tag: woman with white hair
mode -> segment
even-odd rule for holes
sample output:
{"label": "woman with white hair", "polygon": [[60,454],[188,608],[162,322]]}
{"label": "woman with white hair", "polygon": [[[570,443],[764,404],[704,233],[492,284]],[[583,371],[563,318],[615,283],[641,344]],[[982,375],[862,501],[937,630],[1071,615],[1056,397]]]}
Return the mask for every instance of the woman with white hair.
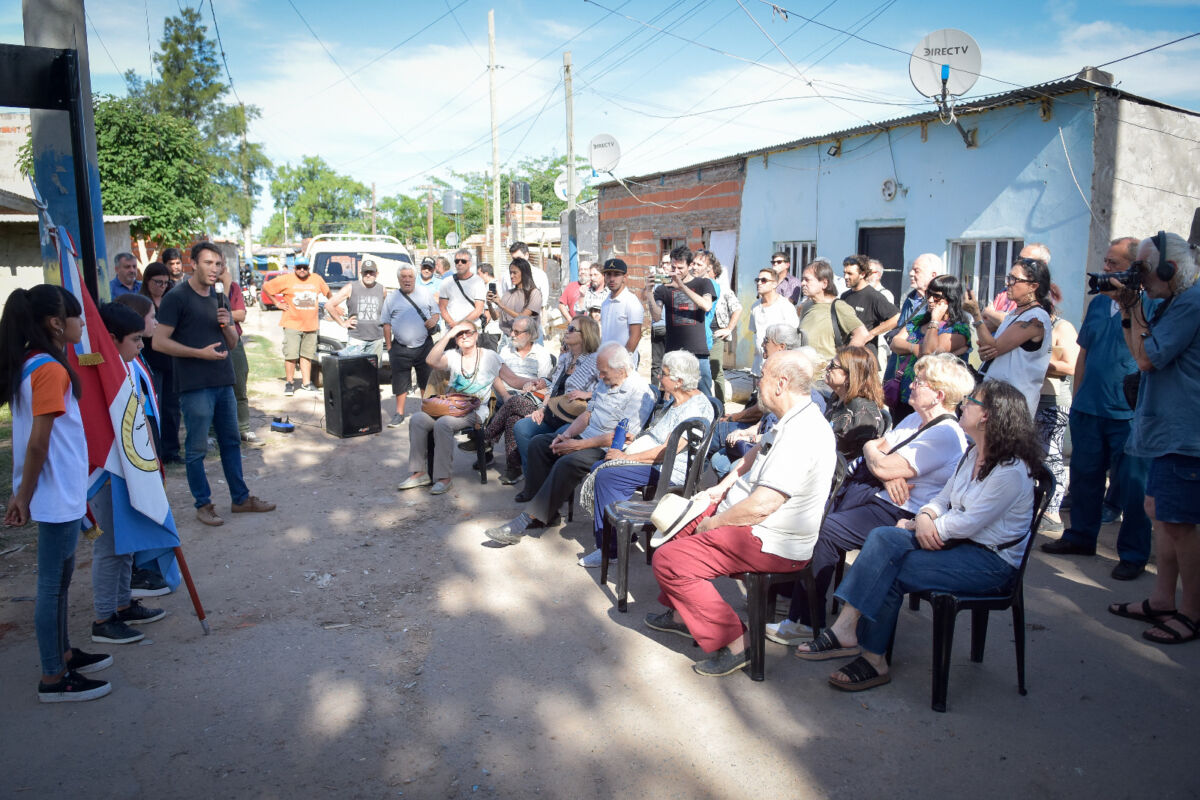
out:
{"label": "woman with white hair", "polygon": [[[652,420],[641,436],[631,442],[623,451],[610,448],[585,480],[581,490],[581,506],[592,509],[596,550],[579,559],[579,565],[589,568],[599,568],[602,562],[601,542],[605,507],[614,502],[630,499],[637,488],[657,482],[661,471],[656,467],[665,460],[666,440],[677,425],[686,420],[696,418],[711,422],[714,416],[713,403],[699,390],[700,370],[698,359],[689,352],[680,350],[666,353],[661,364],[660,390],[671,399],[658,413],[657,419]],[[671,482],[681,486],[684,482],[687,469],[686,458],[677,457],[672,469]],[[608,557],[616,558],[615,549]],[[681,450],[687,441],[680,440]]]}
{"label": "woman with white hair", "polygon": [[[1139,605],[1124,603],[1108,606],[1111,613],[1153,624],[1141,636],[1152,643],[1167,645],[1200,640],[1200,476],[1200,430],[1195,421],[1196,398],[1200,395],[1200,289],[1196,286],[1199,270],[1197,247],[1173,233],[1159,232],[1155,237],[1141,241],[1132,270],[1139,270],[1146,296],[1164,300],[1148,320],[1139,290],[1124,287],[1118,296],[1126,342],[1141,372],[1140,387],[1126,453],[1151,460],[1146,487],[1146,509],[1153,520],[1158,573],[1150,596]],[[1181,602],[1175,605],[1177,582],[1181,588]]]}

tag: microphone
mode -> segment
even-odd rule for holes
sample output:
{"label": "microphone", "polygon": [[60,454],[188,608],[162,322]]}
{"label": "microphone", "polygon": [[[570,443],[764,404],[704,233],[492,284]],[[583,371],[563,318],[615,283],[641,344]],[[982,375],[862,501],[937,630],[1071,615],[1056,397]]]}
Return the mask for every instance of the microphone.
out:
{"label": "microphone", "polygon": [[[218,309],[224,308],[228,310],[228,302],[224,296],[224,289],[223,285],[219,280],[214,284],[214,288],[217,299]],[[219,322],[219,327],[223,329],[225,324]]]}

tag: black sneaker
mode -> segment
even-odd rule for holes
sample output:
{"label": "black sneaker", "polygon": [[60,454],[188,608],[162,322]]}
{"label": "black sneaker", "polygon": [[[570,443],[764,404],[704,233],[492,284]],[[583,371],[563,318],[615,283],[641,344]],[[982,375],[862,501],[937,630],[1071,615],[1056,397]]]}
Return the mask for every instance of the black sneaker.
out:
{"label": "black sneaker", "polygon": [[648,613],[644,619],[644,624],[648,627],[658,631],[672,633],[689,639],[693,638],[691,634],[684,623],[674,620],[672,610],[658,613]]}
{"label": "black sneaker", "polygon": [[38,690],[38,698],[40,702],[48,703],[71,702],[79,702],[97,699],[110,693],[112,688],[109,682],[89,679],[82,676],[73,671],[68,670],[62,679],[52,684],[39,683]]}
{"label": "black sneaker", "polygon": [[300,390],[303,391],[313,393],[317,393],[321,391],[314,383],[310,382],[300,386]]}
{"label": "black sneaker", "polygon": [[136,598],[153,597],[168,594],[172,591],[161,576],[149,570],[135,569],[132,575],[130,584],[132,596]]}
{"label": "black sneaker", "polygon": [[97,642],[119,644],[129,644],[142,640],[146,635],[131,628],[114,613],[109,619],[99,623],[92,623],[91,640]]}
{"label": "black sneaker", "polygon": [[476,451],[476,440],[473,438],[468,438],[467,440],[459,442],[457,446],[459,450],[470,452]]}
{"label": "black sneaker", "polygon": [[400,427],[404,423],[405,419],[405,415],[397,413],[393,415],[387,426],[391,428]]}
{"label": "black sneaker", "polygon": [[523,475],[520,469],[512,471],[506,471],[500,476],[499,481],[502,485],[512,485],[517,483],[522,480]]}
{"label": "black sneaker", "polygon": [[77,649],[73,649],[71,658],[66,665],[69,672],[75,672],[81,674],[88,674],[100,671],[112,665],[114,660],[110,654],[90,654]]}
{"label": "black sneaker", "polygon": [[166,616],[166,611],[162,609],[144,607],[138,599],[132,599],[129,607],[123,611],[119,610],[116,615],[120,622],[130,625],[140,625],[157,621]]}
{"label": "black sneaker", "polygon": [[697,674],[708,677],[722,677],[742,669],[749,664],[749,656],[747,650],[737,654],[733,654],[728,647],[723,647],[709,659],[693,664],[693,669]]}

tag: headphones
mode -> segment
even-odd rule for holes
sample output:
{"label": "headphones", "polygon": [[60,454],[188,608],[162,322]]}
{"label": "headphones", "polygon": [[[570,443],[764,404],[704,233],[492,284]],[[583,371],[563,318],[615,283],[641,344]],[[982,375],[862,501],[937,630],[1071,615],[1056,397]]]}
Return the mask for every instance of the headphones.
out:
{"label": "headphones", "polygon": [[1176,266],[1168,261],[1166,257],[1166,232],[1160,230],[1153,239],[1154,244],[1158,253],[1158,264],[1155,271],[1158,278],[1165,283],[1169,283],[1176,274]]}

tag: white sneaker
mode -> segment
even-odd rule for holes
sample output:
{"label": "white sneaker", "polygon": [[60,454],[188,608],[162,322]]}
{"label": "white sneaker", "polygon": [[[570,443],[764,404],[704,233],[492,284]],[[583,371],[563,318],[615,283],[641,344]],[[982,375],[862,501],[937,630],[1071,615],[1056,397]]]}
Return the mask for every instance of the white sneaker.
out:
{"label": "white sneaker", "polygon": [[767,638],[774,642],[788,646],[795,646],[802,642],[812,640],[813,636],[811,627],[788,619],[785,619],[777,623],[768,623],[765,627],[765,634]]}
{"label": "white sneaker", "polygon": [[420,476],[411,476],[396,487],[399,491],[431,485],[432,481],[428,474],[424,474]]}
{"label": "white sneaker", "polygon": [[[591,569],[599,569],[602,565],[603,561],[602,550],[597,549],[578,559],[578,564],[583,567]],[[610,558],[609,563],[614,563],[618,560],[615,558]]]}

